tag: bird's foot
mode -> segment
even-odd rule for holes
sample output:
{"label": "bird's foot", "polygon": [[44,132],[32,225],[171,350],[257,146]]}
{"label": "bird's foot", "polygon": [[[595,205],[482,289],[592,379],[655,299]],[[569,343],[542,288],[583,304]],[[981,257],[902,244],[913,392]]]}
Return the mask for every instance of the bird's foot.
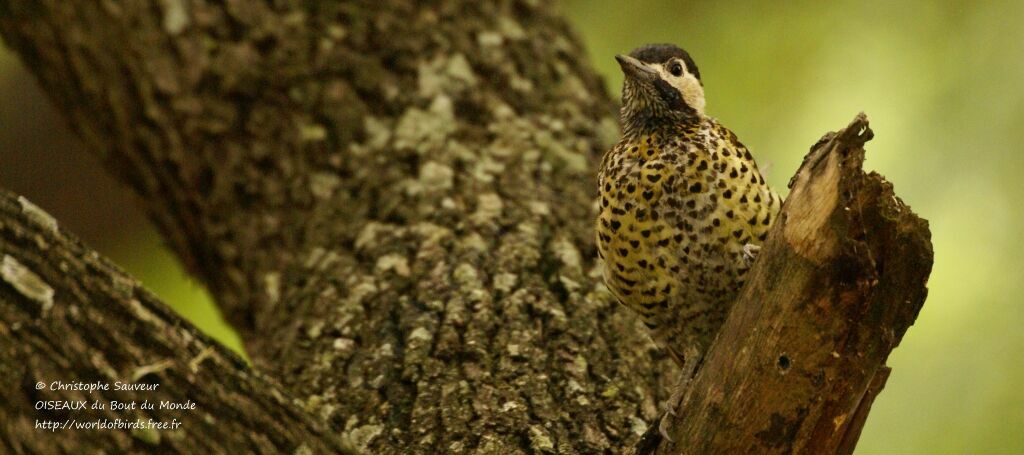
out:
{"label": "bird's foot", "polygon": [[659,431],[662,437],[670,442],[674,442],[670,436],[668,431],[675,416],[677,415],[676,410],[682,403],[686,388],[692,376],[684,373],[679,376],[679,380],[675,385],[669,398],[665,404],[666,408],[659,421]]}
{"label": "bird's foot", "polygon": [[743,257],[748,261],[753,262],[756,258],[761,249],[761,246],[750,243],[746,243],[742,248]]}

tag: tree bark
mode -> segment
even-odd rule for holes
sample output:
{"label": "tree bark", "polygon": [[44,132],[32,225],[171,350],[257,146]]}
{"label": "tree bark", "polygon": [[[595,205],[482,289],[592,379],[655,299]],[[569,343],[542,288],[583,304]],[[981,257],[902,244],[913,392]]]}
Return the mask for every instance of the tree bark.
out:
{"label": "tree bark", "polygon": [[[134,191],[187,267],[204,282],[243,336],[256,370],[270,378],[256,385],[239,384],[270,411],[252,420],[289,414],[294,420],[269,448],[323,436],[312,449],[348,443],[370,453],[567,453],[620,452],[636,444],[653,421],[677,370],[653,345],[636,318],[617,306],[600,283],[593,238],[595,162],[617,137],[614,107],[567,25],[539,1],[334,2],[36,1],[0,0],[0,36],[22,57],[86,143]],[[139,312],[128,312],[120,330],[89,334],[122,343],[95,342],[107,357],[123,358],[118,374],[170,357],[177,366],[204,351],[229,360],[221,349],[179,344],[149,352],[145,336],[162,337],[159,326],[133,324]],[[116,434],[60,432],[30,446],[37,434],[26,426],[34,412],[22,406],[0,426],[13,446],[153,450],[153,442]],[[104,280],[92,267],[56,273],[37,260],[45,249],[27,245],[9,255],[55,289],[72,289],[75,282]],[[40,365],[50,351],[27,344],[18,359],[37,356],[10,380],[20,383],[49,375],[89,376],[90,359],[77,350],[76,361],[48,371]],[[188,396],[187,372],[178,367],[148,373],[164,392]],[[842,341],[873,333],[835,312],[814,315],[834,322],[829,336]],[[693,387],[716,380],[714,362],[729,361],[720,340]],[[118,300],[121,307],[134,308],[123,294],[101,292],[80,298],[80,307]],[[808,258],[764,254],[758,266],[769,282],[803,263],[768,274],[764,264]],[[924,289],[888,265],[878,282]],[[4,308],[28,308],[31,298],[5,287]],[[223,361],[216,378],[247,377],[243,366]],[[214,437],[215,426],[186,426],[183,439]],[[833,371],[846,372],[872,363],[840,356]],[[57,293],[51,311],[70,314],[73,303]],[[853,390],[829,389],[827,399],[846,404]],[[143,306],[170,322],[172,316],[148,296]],[[292,405],[274,408],[258,394],[260,389]],[[11,344],[42,331],[11,330]],[[166,436],[154,442],[160,449],[183,450]],[[791,367],[799,372],[813,354],[801,352]],[[844,248],[860,233],[848,230],[837,237]],[[875,291],[869,294],[881,302],[898,294]],[[690,393],[685,410],[696,409],[697,392]],[[765,293],[767,288],[752,284],[744,294]],[[321,420],[336,438],[316,432]],[[2,211],[4,227],[15,213]],[[889,352],[872,345],[870,356]],[[241,421],[235,433],[255,426]]]}
{"label": "tree bark", "polygon": [[[61,231],[55,220],[23,198],[0,192],[0,343],[0,448],[2,453],[82,453],[91,448],[119,453],[165,449],[182,453],[292,453],[303,448],[319,453],[354,450],[300,406],[272,380],[247,368],[238,356],[209,339],[162,304],[118,268]],[[74,425],[100,421],[132,423],[152,421],[178,423],[178,431],[143,428],[108,430],[74,430]],[[37,402],[83,401],[89,406],[83,410],[37,410]],[[154,404],[156,410],[116,409],[111,403],[147,402]],[[195,403],[195,409],[159,410],[161,402],[184,404]],[[153,390],[120,391],[118,384],[156,385]],[[40,422],[56,422],[68,428],[52,430],[40,428]],[[106,389],[84,390],[76,384],[107,384]],[[105,409],[92,409],[94,403],[101,403]],[[77,390],[61,389],[65,383]]]}

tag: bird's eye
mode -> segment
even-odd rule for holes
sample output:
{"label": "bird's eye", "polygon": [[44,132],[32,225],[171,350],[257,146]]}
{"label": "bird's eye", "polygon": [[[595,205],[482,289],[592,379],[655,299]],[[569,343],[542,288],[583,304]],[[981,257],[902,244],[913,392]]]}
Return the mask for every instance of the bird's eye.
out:
{"label": "bird's eye", "polygon": [[681,76],[683,73],[683,69],[681,65],[677,62],[672,64],[671,63],[670,70],[671,74],[677,77]]}

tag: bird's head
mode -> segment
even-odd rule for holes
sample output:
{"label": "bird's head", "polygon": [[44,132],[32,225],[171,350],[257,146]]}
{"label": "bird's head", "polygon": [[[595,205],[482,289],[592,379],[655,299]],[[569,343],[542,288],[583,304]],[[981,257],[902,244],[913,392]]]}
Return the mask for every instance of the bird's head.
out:
{"label": "bird's head", "polygon": [[622,120],[626,128],[634,128],[654,125],[665,122],[673,122],[690,119],[698,119],[704,115],[705,98],[699,72],[693,60],[687,52],[672,44],[652,44],[637,48],[628,55],[617,55],[616,59],[619,63],[625,76],[622,97]]}

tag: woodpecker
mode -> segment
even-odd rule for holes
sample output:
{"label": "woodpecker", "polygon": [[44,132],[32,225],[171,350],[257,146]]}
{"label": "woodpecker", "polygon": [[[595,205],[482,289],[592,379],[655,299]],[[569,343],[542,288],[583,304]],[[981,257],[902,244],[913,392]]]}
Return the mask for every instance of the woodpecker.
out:
{"label": "woodpecker", "polygon": [[629,54],[615,56],[625,76],[620,116],[623,138],[603,156],[598,176],[600,210],[596,225],[598,251],[604,262],[603,275],[608,288],[621,303],[638,314],[654,339],[683,370],[683,381],[692,377],[726,317],[781,206],[782,199],[768,187],[751,154],[732,131],[705,114],[704,89],[696,63],[687,52],[672,44],[656,44],[639,47]]}

